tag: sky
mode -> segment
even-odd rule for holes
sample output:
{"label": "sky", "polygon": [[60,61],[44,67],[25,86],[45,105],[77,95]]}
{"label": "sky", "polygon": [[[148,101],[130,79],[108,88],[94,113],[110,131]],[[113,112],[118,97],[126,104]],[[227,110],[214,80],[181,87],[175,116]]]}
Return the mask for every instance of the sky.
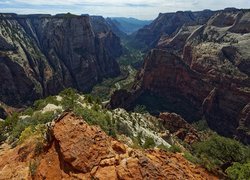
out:
{"label": "sky", "polygon": [[40,13],[45,14],[50,14],[65,13],[69,12],[75,14],[80,14],[101,15],[105,17],[132,17],[140,19],[149,20],[156,18],[160,12],[162,13],[169,12],[173,12],[181,10],[189,10],[196,11],[205,9],[209,9],[214,10],[223,9],[227,7],[246,8],[250,8],[250,0],[0,0],[0,12],[8,12],[22,14],[36,14]]}

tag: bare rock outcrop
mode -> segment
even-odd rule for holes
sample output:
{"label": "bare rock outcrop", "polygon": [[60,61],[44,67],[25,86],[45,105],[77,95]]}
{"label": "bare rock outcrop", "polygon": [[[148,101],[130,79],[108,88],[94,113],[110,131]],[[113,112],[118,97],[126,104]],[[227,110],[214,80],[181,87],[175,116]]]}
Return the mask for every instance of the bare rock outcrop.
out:
{"label": "bare rock outcrop", "polygon": [[[192,164],[179,154],[168,153],[160,150],[137,150],[130,148],[122,143],[108,136],[97,126],[90,126],[80,118],[78,118],[69,112],[57,120],[51,130],[53,138],[46,151],[37,157],[32,155],[31,147],[32,143],[27,146],[17,147],[12,150],[6,150],[4,154],[0,154],[0,178],[15,178],[24,177],[28,179],[70,179],[74,178],[79,179],[126,179],[217,179],[214,175],[210,174],[202,168]],[[29,162],[33,162],[34,157],[37,161],[36,168],[31,177],[28,166]],[[15,164],[13,169],[13,164]]]}
{"label": "bare rock outcrop", "polygon": [[159,116],[159,118],[163,120],[162,125],[163,123],[164,128],[168,129],[170,133],[174,135],[183,141],[189,144],[191,144],[200,140],[200,138],[197,130],[191,125],[184,120],[181,116],[174,113],[161,113]]}

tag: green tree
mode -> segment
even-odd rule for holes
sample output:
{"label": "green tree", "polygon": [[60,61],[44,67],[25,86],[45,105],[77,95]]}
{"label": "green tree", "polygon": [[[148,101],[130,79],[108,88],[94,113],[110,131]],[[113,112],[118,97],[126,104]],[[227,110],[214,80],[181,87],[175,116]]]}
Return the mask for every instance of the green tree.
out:
{"label": "green tree", "polygon": [[249,162],[243,164],[239,163],[237,163],[237,162],[233,164],[233,165],[228,168],[227,168],[226,172],[229,178],[235,180],[246,180],[250,178],[250,161],[247,161]]}
{"label": "green tree", "polygon": [[205,141],[201,142],[198,143],[193,146],[194,148],[195,153],[201,160],[203,165],[209,169],[211,170],[216,168],[220,168],[224,171],[227,167],[231,166],[234,162],[245,163],[250,156],[250,151],[249,147],[245,146],[239,142],[235,140],[219,136],[220,135],[213,135],[211,138]]}
{"label": "green tree", "polygon": [[143,145],[144,146],[142,147],[146,149],[155,147],[156,144],[155,143],[153,138],[151,137],[146,137],[145,142]]}

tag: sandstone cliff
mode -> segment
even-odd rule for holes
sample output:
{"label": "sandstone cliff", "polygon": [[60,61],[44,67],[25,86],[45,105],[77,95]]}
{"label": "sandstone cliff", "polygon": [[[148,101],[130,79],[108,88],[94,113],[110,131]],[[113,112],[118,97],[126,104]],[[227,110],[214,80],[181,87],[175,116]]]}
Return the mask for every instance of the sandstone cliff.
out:
{"label": "sandstone cliff", "polygon": [[[111,107],[115,107],[120,106],[128,108],[139,102],[145,102],[146,97],[154,95],[161,97],[157,101],[166,100],[160,104],[167,104],[165,110],[176,112],[190,122],[201,119],[204,115],[209,126],[214,130],[223,135],[231,137],[236,136],[245,143],[249,143],[249,134],[250,130],[247,124],[249,111],[248,105],[250,101],[250,81],[249,76],[250,64],[250,41],[249,20],[250,13],[248,10],[227,9],[216,13],[204,25],[196,26],[185,25],[172,37],[162,37],[158,43],[156,49],[151,50],[145,59],[143,68],[138,74],[133,87],[129,92],[123,91],[115,92],[112,97],[110,104]],[[168,21],[166,23],[157,28],[168,26]],[[152,102],[146,105],[150,106],[155,103]]]}
{"label": "sandstone cliff", "polygon": [[35,148],[31,139],[22,145],[20,145],[13,149],[8,149],[6,146],[0,155],[0,177],[4,179],[20,178],[31,179],[106,179],[112,180],[115,179],[218,179],[202,168],[194,165],[189,162],[180,154],[175,154],[159,150],[141,150],[133,149],[122,143],[108,136],[97,126],[89,126],[86,122],[70,113],[67,113],[57,119],[51,126],[50,141],[48,145],[41,154],[36,154]]}
{"label": "sandstone cliff", "polygon": [[148,46],[152,48],[153,47],[157,44],[158,40],[162,37],[174,36],[180,29],[183,25],[201,25],[206,23],[207,21],[215,12],[209,10],[205,10],[203,11],[196,12],[186,11],[179,11],[175,13],[160,13],[158,17],[150,24],[142,28],[136,33],[135,37],[139,42],[143,42]]}
{"label": "sandstone cliff", "polygon": [[99,81],[106,77],[113,77],[119,74],[120,71],[116,59],[121,53],[121,49],[120,40],[102,21],[98,24],[92,21],[88,15],[81,16],[77,16],[70,14],[63,14],[54,16],[46,15],[30,15],[24,16],[13,14],[0,14],[0,81],[1,85],[0,94],[0,100],[7,104],[15,106],[28,103],[38,98],[57,93],[67,87],[73,87],[81,91],[88,91]]}

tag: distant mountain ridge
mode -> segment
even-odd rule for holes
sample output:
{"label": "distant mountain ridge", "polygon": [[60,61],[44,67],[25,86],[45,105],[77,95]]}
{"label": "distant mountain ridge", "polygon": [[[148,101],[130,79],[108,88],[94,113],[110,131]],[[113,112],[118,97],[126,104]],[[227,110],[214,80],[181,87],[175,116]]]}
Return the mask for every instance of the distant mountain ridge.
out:
{"label": "distant mountain ridge", "polygon": [[121,17],[110,17],[106,19],[110,21],[114,21],[112,22],[123,32],[127,34],[131,34],[135,32],[141,28],[142,28],[146,25],[150,24],[153,21],[151,20],[140,20],[135,18],[129,17],[131,18]]}
{"label": "distant mountain ridge", "polygon": [[158,17],[154,20],[149,25],[145,26],[137,31],[135,34],[135,38],[138,42],[143,43],[150,48],[152,48],[156,46],[159,40],[162,36],[174,36],[180,29],[183,25],[201,25],[206,23],[217,11],[205,10],[201,11],[194,12],[190,11],[179,11],[171,13],[159,13]]}

